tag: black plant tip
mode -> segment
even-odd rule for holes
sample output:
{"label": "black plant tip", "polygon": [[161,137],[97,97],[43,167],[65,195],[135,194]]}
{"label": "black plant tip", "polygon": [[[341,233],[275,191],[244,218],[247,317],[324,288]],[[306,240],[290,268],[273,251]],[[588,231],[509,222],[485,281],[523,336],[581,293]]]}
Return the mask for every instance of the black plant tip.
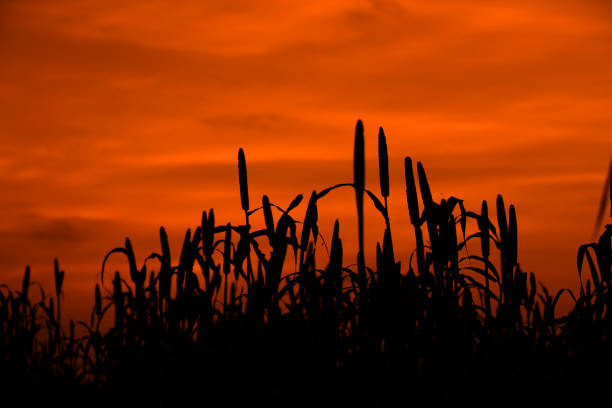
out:
{"label": "black plant tip", "polygon": [[332,236],[332,243],[339,239],[339,222],[337,218],[334,223],[334,226]]}
{"label": "black plant tip", "polygon": [[55,258],[54,261],[54,276],[55,282],[56,296],[60,295],[65,275],[65,272],[59,268],[59,264],[57,258]]}
{"label": "black plant tip", "polygon": [[483,258],[488,258],[490,253],[489,232],[488,206],[486,201],[487,200],[483,200],[481,210],[481,214],[478,220],[479,227],[481,234],[481,248]]}
{"label": "black plant tip", "polygon": [[162,225],[160,228],[160,242],[162,249],[162,253],[165,254],[169,253],[169,243],[167,233],[164,227]]}
{"label": "black plant tip", "polygon": [[364,130],[363,125],[361,120],[358,120],[356,127],[355,133],[354,154],[354,180],[355,188],[359,191],[363,192],[365,185],[365,160],[364,137]]}
{"label": "black plant tip", "polygon": [[394,255],[393,244],[390,229],[386,228],[384,232],[383,243],[383,254],[387,267],[391,266],[395,267],[395,260]]}
{"label": "black plant tip", "polygon": [[416,226],[419,222],[419,208],[416,189],[416,184],[415,182],[412,161],[410,157],[406,157],[404,163],[407,200],[410,218],[411,223]]}
{"label": "black plant tip", "polygon": [[269,199],[267,195],[262,196],[262,205],[264,216],[265,223],[267,231],[270,237],[272,237],[275,231],[275,227]]}
{"label": "black plant tip", "polygon": [[318,220],[318,215],[316,203],[317,201],[317,193],[314,189],[310,197],[304,220],[300,242],[300,250],[306,252],[309,241],[310,232],[312,231],[313,235],[313,239],[316,241],[318,230],[316,225]]}
{"label": "black plant tip", "polygon": [[426,175],[424,168],[421,162],[417,162],[417,171],[419,182],[419,186],[421,194],[425,208],[429,208],[433,204],[433,200],[429,184]]}
{"label": "black plant tip", "polygon": [[358,264],[360,272],[360,275],[365,275],[365,263],[363,262],[364,242],[364,227],[363,204],[363,197],[365,186],[365,162],[364,139],[364,131],[362,121],[358,120],[355,133],[354,156],[354,181],[356,197],[356,201],[358,220],[358,235],[359,249]]}
{"label": "black plant tip", "polygon": [[226,225],[225,237],[224,241],[223,262],[223,274],[228,275],[230,271],[231,253],[231,236],[232,234],[231,223],[228,222]]}
{"label": "black plant tip", "polygon": [[506,242],[508,238],[508,226],[503,198],[499,193],[496,200],[497,213],[498,223],[500,234],[500,239],[502,240],[502,244]]}
{"label": "black plant tip", "polygon": [[239,180],[240,190],[241,204],[243,211],[249,211],[249,201],[248,190],[247,173],[245,155],[243,150],[244,149],[240,148],[238,154],[238,160]]}
{"label": "black plant tip", "polygon": [[130,270],[130,276],[131,280],[135,283],[139,280],[138,277],[138,270],[136,264],[135,256],[134,252],[133,247],[129,238],[130,237],[126,237],[125,242],[125,253],[128,259],[129,266]]}
{"label": "black plant tip", "polygon": [[22,294],[24,299],[27,299],[28,295],[28,289],[29,291],[31,273],[30,266],[26,266],[24,277],[22,283]]}
{"label": "black plant tip", "polygon": [[298,194],[292,201],[284,212],[288,213],[293,209],[299,205],[303,198],[303,196],[302,194]]}
{"label": "black plant tip", "polygon": [[517,221],[515,207],[511,204],[509,207],[509,218],[508,233],[510,249],[510,253],[509,256],[511,265],[517,265],[517,243],[518,239],[517,228]]}
{"label": "black plant tip", "polygon": [[388,156],[388,151],[387,147],[386,138],[382,127],[380,127],[378,137],[378,144],[379,166],[379,172],[380,180],[381,194],[384,198],[389,196],[389,179]]}
{"label": "black plant tip", "polygon": [[342,259],[343,253],[341,240],[339,236],[339,222],[336,218],[334,226],[332,237],[331,249],[330,254],[330,267],[334,270],[339,271],[342,266]]}

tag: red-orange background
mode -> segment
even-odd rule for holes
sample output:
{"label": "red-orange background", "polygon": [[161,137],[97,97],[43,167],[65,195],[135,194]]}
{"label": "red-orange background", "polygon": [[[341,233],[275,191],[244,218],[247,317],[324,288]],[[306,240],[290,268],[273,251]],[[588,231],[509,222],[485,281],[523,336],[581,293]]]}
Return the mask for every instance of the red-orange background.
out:
{"label": "red-orange background", "polygon": [[[66,299],[73,313],[83,318],[90,306],[92,290],[104,254],[131,236],[140,260],[158,247],[158,227],[168,227],[176,255],[185,228],[197,225],[202,210],[214,207],[219,221],[242,222],[237,182],[236,157],[239,146],[246,150],[252,205],[265,193],[282,206],[295,195],[350,180],[354,122],[360,117],[365,123],[369,189],[378,191],[375,156],[377,126],[386,128],[391,158],[391,214],[397,250],[405,264],[413,247],[404,197],[403,156],[424,162],[436,199],[452,195],[464,198],[468,209],[479,210],[482,198],[493,204],[497,192],[517,207],[519,231],[519,262],[552,288],[577,287],[576,251],[579,244],[589,241],[612,147],[612,10],[606,1],[438,1],[434,2],[354,1],[265,2],[237,1],[157,1],[5,0],[0,3],[0,282],[18,283],[26,263],[32,266],[34,280],[50,283],[54,256],[66,272]],[[337,194],[321,203],[321,225],[325,234],[339,216],[347,252],[354,251],[356,221],[351,193]],[[370,245],[381,238],[380,220],[370,211],[366,228]],[[111,266],[122,266],[119,257]]]}

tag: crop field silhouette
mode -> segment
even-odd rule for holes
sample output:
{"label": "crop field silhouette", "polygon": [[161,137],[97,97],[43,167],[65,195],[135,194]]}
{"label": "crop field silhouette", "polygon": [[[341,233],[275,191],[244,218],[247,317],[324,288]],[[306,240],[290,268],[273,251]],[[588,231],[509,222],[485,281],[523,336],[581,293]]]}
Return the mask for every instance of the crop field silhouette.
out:
{"label": "crop field silhouette", "polygon": [[[379,193],[365,187],[364,127],[359,120],[355,128],[354,181],[314,191],[305,199],[301,194],[284,207],[264,195],[260,204],[251,202],[244,150],[238,150],[239,189],[245,224],[234,225],[217,220],[213,209],[203,212],[201,222],[194,230],[187,229],[179,257],[172,257],[165,228],[159,230],[160,249],[139,263],[130,240],[106,253],[95,289],[90,321],[62,321],[63,272],[56,259],[54,270],[55,286],[50,290],[32,282],[28,266],[20,289],[0,287],[0,382],[6,394],[13,393],[25,404],[56,399],[67,405],[110,406],[172,406],[221,404],[231,407],[264,400],[269,405],[384,405],[396,400],[411,401],[450,389],[520,391],[524,389],[609,379],[612,356],[612,292],[612,223],[599,228],[606,217],[605,207],[612,202],[610,168],[596,223],[598,239],[577,249],[578,294],[566,288],[551,294],[533,273],[523,272],[518,263],[516,210],[498,194],[495,204],[484,201],[477,211],[466,209],[461,199],[454,197],[434,201],[423,164],[405,157],[406,203],[411,225],[393,225],[393,229],[410,228],[417,243],[408,263],[397,262],[388,210],[389,180],[387,144],[382,127],[378,134]],[[354,189],[359,235],[343,238],[338,220],[334,225],[325,265],[317,265],[316,248],[321,239],[318,222],[318,201],[336,189]],[[364,258],[364,205],[374,205],[385,225],[384,239],[376,245],[375,263],[367,265]],[[342,239],[356,239],[359,247],[357,259],[345,259]],[[109,258],[124,257],[126,269],[112,273],[104,268]],[[563,295],[573,304],[568,313],[559,315],[556,306]],[[300,205],[307,207],[303,220],[291,214]]]}

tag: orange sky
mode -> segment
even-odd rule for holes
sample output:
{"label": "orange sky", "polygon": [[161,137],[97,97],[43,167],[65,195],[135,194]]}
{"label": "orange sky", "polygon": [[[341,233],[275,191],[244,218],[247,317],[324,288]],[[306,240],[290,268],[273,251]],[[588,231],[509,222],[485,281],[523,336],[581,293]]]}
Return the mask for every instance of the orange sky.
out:
{"label": "orange sky", "polygon": [[[497,192],[517,207],[519,231],[519,262],[552,288],[577,286],[575,261],[577,246],[589,240],[612,148],[612,8],[604,1],[336,1],[185,1],[178,2],[98,0],[4,0],[0,2],[0,246],[1,282],[15,282],[29,263],[35,280],[46,281],[52,276],[52,260],[56,255],[67,272],[68,303],[90,297],[103,255],[130,235],[140,258],[157,249],[158,227],[165,224],[177,246],[186,228],[198,225],[202,209],[215,208],[219,222],[241,221],[236,164],[238,147],[246,149],[252,205],[265,193],[282,206],[296,194],[351,180],[353,131],[358,117],[365,122],[369,189],[379,191],[375,158],[377,126],[386,128],[391,159],[391,218],[403,260],[412,248],[403,184],[403,156],[424,162],[436,198],[454,195],[465,199],[468,209],[479,210],[482,198],[493,204]],[[340,217],[344,240],[352,243],[355,230],[353,195],[348,193],[332,196],[320,205],[323,231],[330,230],[334,217]],[[369,241],[381,240],[379,220],[368,217]]]}

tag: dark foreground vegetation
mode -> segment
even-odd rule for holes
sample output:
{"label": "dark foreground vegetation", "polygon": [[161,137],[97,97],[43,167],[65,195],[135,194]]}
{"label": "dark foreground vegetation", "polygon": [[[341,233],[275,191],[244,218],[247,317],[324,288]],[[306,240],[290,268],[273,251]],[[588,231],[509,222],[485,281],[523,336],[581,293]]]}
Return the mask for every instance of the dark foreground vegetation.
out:
{"label": "dark foreground vegetation", "polygon": [[[401,398],[405,401],[442,394],[455,386],[479,393],[496,389],[514,392],[551,385],[580,384],[612,378],[608,373],[612,360],[612,293],[611,247],[612,225],[607,225],[597,242],[584,245],[577,250],[579,294],[565,289],[552,294],[531,274],[522,271],[517,260],[517,221],[514,207],[499,197],[490,210],[485,200],[479,212],[466,211],[461,200],[454,197],[434,202],[422,164],[405,159],[406,197],[411,226],[393,226],[412,229],[417,243],[408,264],[397,263],[387,209],[389,192],[387,148],[382,128],[379,134],[380,197],[365,188],[363,126],[359,121],[355,130],[354,181],[311,193],[303,221],[293,218],[292,211],[303,202],[300,194],[286,207],[277,206],[264,194],[261,205],[253,206],[249,198],[245,157],[241,149],[238,156],[240,195],[245,217],[244,225],[217,224],[213,210],[203,213],[200,227],[186,232],[178,262],[171,257],[166,231],[160,227],[160,250],[138,264],[130,240],[106,254],[89,322],[60,323],[63,273],[55,262],[55,286],[50,294],[32,284],[28,267],[20,290],[0,289],[0,388],[18,395],[25,406],[38,399],[61,398],[63,402],[94,406],[201,406],[216,402],[229,407],[252,401],[265,401],[267,405],[376,405]],[[326,195],[339,188],[354,189],[357,209],[359,254],[356,261],[344,259],[339,223],[335,223],[326,265],[317,266],[315,250],[319,241],[317,206]],[[373,204],[387,225],[373,265],[364,264],[363,207]],[[124,256],[127,262],[124,273],[104,271],[105,261],[110,257]],[[567,315],[557,316],[554,310],[561,296],[570,296],[573,306]],[[251,223],[255,216],[262,222],[259,230]]]}

